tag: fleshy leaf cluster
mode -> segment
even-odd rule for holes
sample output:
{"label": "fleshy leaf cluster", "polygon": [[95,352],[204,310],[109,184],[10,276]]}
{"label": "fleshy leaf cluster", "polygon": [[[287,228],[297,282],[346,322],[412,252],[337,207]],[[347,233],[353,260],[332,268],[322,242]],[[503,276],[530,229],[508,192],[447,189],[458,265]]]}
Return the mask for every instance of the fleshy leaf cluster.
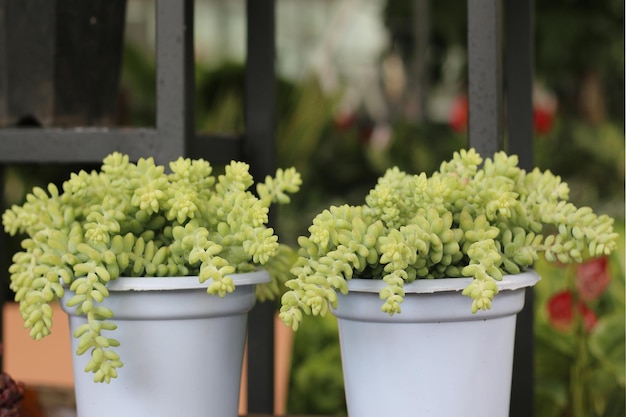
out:
{"label": "fleshy leaf cluster", "polygon": [[332,206],[316,216],[308,230],[310,235],[299,237],[299,256],[291,271],[296,276],[285,284],[290,290],[283,295],[280,317],[285,324],[297,330],[304,314],[324,315],[331,306],[336,307],[337,291],[347,294],[347,281],[353,278],[381,279],[387,284],[380,292],[381,310],[391,315],[400,312],[404,294],[403,285],[418,279],[469,277],[474,278],[462,293],[472,299],[472,312],[489,309],[498,290],[497,283],[506,274],[517,274],[532,266],[542,253],[548,259],[563,262],[577,262],[608,254],[616,248],[617,234],[612,230],[613,219],[605,215],[598,215],[587,207],[578,208],[568,201],[568,185],[549,171],[534,170],[527,172],[518,166],[518,158],[501,152],[485,160],[473,149],[457,151],[450,160],[442,163],[438,171],[429,176],[423,173],[415,176],[392,167],[381,177],[360,206]]}
{"label": "fleshy leaf cluster", "polygon": [[151,158],[131,162],[126,154],[114,153],[105,158],[99,171],[75,173],[59,188],[52,183],[45,189],[35,187],[22,205],[15,205],[2,214],[3,229],[11,235],[26,235],[21,243],[22,250],[14,255],[10,270],[10,288],[15,292],[22,316],[32,338],[39,339],[51,333],[52,311],[50,304],[69,290],[72,295],[67,303],[87,318],[87,323],[76,330],[74,336],[79,339],[78,354],[90,352],[91,358],[86,370],[94,373],[95,380],[109,382],[122,364],[114,349],[120,342],[106,334],[117,326],[110,320],[115,313],[101,303],[108,296],[107,283],[119,277],[180,276],[198,275],[200,282],[211,280],[207,292],[221,296],[235,290],[230,274],[250,271],[261,265],[268,267],[273,282],[258,286],[257,295],[262,300],[279,295],[282,284],[287,278],[296,253],[280,243],[273,229],[267,226],[269,209],[272,203],[289,203],[289,194],[298,191],[302,179],[295,169],[277,170],[276,175],[257,185],[256,194],[249,190],[255,184],[246,163],[231,162],[221,175],[213,175],[213,168],[206,160],[181,158],[169,164],[169,172]]}

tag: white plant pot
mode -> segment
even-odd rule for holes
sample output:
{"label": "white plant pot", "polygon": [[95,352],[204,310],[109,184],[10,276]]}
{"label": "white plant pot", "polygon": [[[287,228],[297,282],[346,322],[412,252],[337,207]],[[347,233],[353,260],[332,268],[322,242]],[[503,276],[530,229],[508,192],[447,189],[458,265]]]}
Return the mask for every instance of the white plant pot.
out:
{"label": "white plant pot", "polygon": [[[198,277],[148,278],[119,278],[108,285],[110,295],[104,302],[114,313],[113,321],[119,326],[107,335],[119,339],[120,345],[117,350],[124,364],[118,371],[118,377],[108,384],[93,382],[93,374],[84,372],[90,353],[73,357],[76,401],[78,417],[205,417],[209,416],[234,417],[238,415],[239,391],[246,331],[247,313],[254,305],[256,284],[268,282],[269,276],[266,270],[244,274],[232,275],[237,290],[223,297],[207,295],[206,290],[208,283],[198,284]],[[61,304],[69,316],[71,332],[87,320],[72,313],[74,309],[65,307],[65,302],[71,296],[67,290]],[[72,338],[73,352],[77,350],[77,340]]]}
{"label": "white plant pot", "polygon": [[332,311],[338,320],[347,407],[349,417],[458,417],[462,416],[483,417],[508,417],[509,408],[516,315],[523,307],[526,287],[533,286],[540,278],[533,270],[521,274],[503,277],[490,310],[471,314],[471,299],[460,293],[472,280],[463,278],[419,280],[404,286],[405,294],[400,313],[390,316],[380,310],[382,303],[377,292],[387,284],[380,280],[353,279],[348,282],[349,291],[348,295],[339,295],[338,308]]}

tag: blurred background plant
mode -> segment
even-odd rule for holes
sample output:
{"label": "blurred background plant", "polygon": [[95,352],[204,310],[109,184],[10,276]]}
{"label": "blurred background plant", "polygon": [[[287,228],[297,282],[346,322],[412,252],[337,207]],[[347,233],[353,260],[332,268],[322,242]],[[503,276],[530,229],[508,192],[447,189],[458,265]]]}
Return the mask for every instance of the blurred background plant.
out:
{"label": "blurred background plant", "polygon": [[625,392],[626,382],[624,307],[624,248],[622,243],[621,251],[609,258],[601,258],[570,267],[542,262],[536,267],[543,279],[535,288],[535,310],[536,404],[538,416],[568,416],[579,417],[612,416],[616,417],[624,415]]}
{"label": "blurred background plant", "polygon": [[[304,232],[314,214],[331,203],[359,203],[379,175],[394,164],[409,172],[432,172],[456,150],[467,145],[466,52],[466,3],[453,0],[277,0],[277,157],[279,166],[294,166],[303,174],[303,190],[288,207],[281,207],[277,225],[283,240],[292,243]],[[535,165],[559,174],[570,184],[572,201],[578,206],[587,205],[617,218],[623,246],[624,228],[624,2],[620,0],[535,0],[535,88],[533,92]],[[570,270],[542,263],[540,273],[563,278],[543,280],[536,288],[536,417],[624,416],[624,249],[611,258]],[[196,0],[196,129],[221,133],[244,132],[243,108],[245,41],[245,0]],[[334,318],[309,322],[295,338],[288,406],[288,413],[345,415],[339,348]],[[152,126],[155,120],[154,0],[129,0],[119,120],[119,125]],[[7,170],[6,203],[19,202],[44,171],[49,178],[51,167]],[[598,292],[590,300],[576,283],[591,269],[589,282]]]}

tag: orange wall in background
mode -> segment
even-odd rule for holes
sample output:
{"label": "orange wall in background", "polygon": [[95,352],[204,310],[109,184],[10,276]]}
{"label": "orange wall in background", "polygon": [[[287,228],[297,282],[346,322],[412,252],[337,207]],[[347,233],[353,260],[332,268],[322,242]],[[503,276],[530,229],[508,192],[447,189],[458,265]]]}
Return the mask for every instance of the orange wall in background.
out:
{"label": "orange wall in background", "polygon": [[9,302],[3,306],[3,368],[13,379],[24,382],[28,386],[40,386],[73,387],[73,380],[69,325],[66,315],[56,303],[52,305],[54,322],[51,334],[39,341],[35,341],[30,338],[28,329],[24,328],[17,303]]}

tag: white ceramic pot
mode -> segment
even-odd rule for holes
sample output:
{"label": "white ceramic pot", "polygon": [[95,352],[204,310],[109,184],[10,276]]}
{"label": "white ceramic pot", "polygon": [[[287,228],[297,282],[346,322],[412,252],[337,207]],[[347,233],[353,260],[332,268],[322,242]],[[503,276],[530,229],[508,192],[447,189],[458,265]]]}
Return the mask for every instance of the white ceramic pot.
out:
{"label": "white ceramic pot", "polygon": [[[107,383],[93,383],[93,374],[84,372],[89,353],[73,357],[76,399],[78,417],[205,417],[210,416],[237,417],[241,373],[246,331],[247,312],[254,306],[256,284],[270,281],[266,270],[244,274],[232,275],[237,290],[223,297],[207,295],[206,290],[208,283],[199,284],[197,277],[149,278],[119,278],[108,285],[110,296],[103,301],[115,314],[113,321],[119,326],[111,335],[119,340],[120,345],[117,350],[124,364],[118,371],[118,377]],[[61,304],[69,316],[71,332],[86,321],[84,317],[74,315],[71,309],[64,306],[70,294],[66,294]],[[76,352],[77,340],[72,337],[72,349]]]}
{"label": "white ceramic pot", "polygon": [[490,310],[471,314],[471,299],[459,294],[472,280],[463,278],[420,280],[404,286],[405,294],[400,313],[391,316],[380,311],[382,303],[377,292],[386,285],[383,281],[354,279],[348,282],[349,291],[348,295],[339,295],[338,308],[333,311],[338,320],[348,413],[349,417],[458,417],[462,416],[483,417],[508,417],[509,408],[516,315],[524,306],[525,288],[533,285],[540,279],[534,271],[504,277]]}

